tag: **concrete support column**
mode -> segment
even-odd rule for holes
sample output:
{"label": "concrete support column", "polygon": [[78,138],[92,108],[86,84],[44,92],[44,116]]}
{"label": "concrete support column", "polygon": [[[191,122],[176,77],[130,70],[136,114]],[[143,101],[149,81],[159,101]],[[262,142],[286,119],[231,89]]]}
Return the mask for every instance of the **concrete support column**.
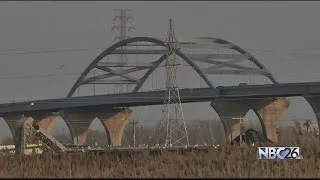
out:
{"label": "concrete support column", "polygon": [[14,113],[16,114],[9,114],[5,116],[2,117],[5,121],[10,129],[10,130],[12,134],[14,140],[15,138],[15,130],[16,124],[22,117],[23,119],[23,115],[18,113]]}
{"label": "concrete support column", "polygon": [[15,135],[14,141],[15,145],[15,153],[18,154],[26,154],[26,147],[29,133],[27,129],[28,127],[29,129],[31,125],[32,127],[33,121],[33,119],[29,117],[25,117],[23,118],[22,118],[18,121],[17,121],[14,129]]}
{"label": "concrete support column", "polygon": [[60,115],[46,114],[40,114],[38,115],[34,115],[32,116],[35,122],[38,123],[39,123],[40,128],[44,129],[48,134],[51,134],[52,132],[52,124],[59,116]]}
{"label": "concrete support column", "polygon": [[[318,96],[307,96],[309,97],[305,97],[305,98],[308,102],[312,108],[316,116],[318,127],[318,132],[320,132],[319,128],[320,126],[320,97]],[[320,139],[320,136],[319,137]]]}
{"label": "concrete support column", "polygon": [[96,116],[92,112],[78,111],[65,110],[61,115],[62,117],[66,122],[71,132],[71,134],[73,138],[73,143],[76,144],[80,145],[84,145],[86,142],[88,131],[88,129],[91,123]]}
{"label": "concrete support column", "polygon": [[221,120],[225,130],[226,135],[229,140],[233,139],[240,135],[240,129],[239,120],[232,120],[232,118],[241,116],[244,117],[251,108],[257,115],[260,121],[262,127],[263,135],[273,142],[278,142],[278,129],[290,105],[289,101],[284,98],[270,98],[268,99],[253,99],[231,100],[216,100],[211,102],[211,106],[215,109]]}
{"label": "concrete support column", "polygon": [[240,135],[240,127],[239,120],[235,120],[231,118],[236,118],[243,117],[246,115],[250,108],[248,106],[247,102],[242,100],[214,100],[216,101],[212,101],[210,105],[213,107],[219,116],[221,120],[224,127],[225,133],[228,138],[230,142],[235,138]]}
{"label": "concrete support column", "polygon": [[113,109],[112,111],[108,112],[97,113],[97,117],[100,119],[104,126],[108,137],[108,141],[109,145],[116,146],[121,146],[122,137],[125,127],[129,120],[133,115],[134,114],[133,110],[129,109],[124,109],[126,110],[120,109]]}
{"label": "concrete support column", "polygon": [[279,132],[278,132],[281,122],[286,114],[288,110],[290,105],[290,101],[285,98],[274,98],[276,99],[257,100],[260,102],[255,102],[252,104],[252,108],[258,116],[258,117],[262,119],[263,123],[262,125],[266,132],[265,133],[266,137],[273,142],[278,142],[278,138]]}

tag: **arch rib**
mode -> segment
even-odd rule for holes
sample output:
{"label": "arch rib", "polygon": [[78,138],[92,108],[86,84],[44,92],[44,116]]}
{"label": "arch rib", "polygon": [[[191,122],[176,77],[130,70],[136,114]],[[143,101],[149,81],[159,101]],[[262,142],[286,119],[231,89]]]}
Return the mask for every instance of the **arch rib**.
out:
{"label": "arch rib", "polygon": [[[132,38],[129,38],[116,43],[111,46],[105,50],[94,59],[87,67],[80,76],[72,87],[67,96],[67,98],[70,98],[81,84],[82,81],[90,71],[90,70],[94,68],[99,61],[100,61],[106,56],[110,54],[116,49],[123,46],[127,45],[128,43],[137,42],[149,42],[167,48],[167,47],[164,41],[155,38],[147,37],[136,37]],[[176,50],[176,54],[178,55],[188,63],[202,78],[207,84],[209,87],[214,88],[212,84],[207,77],[198,66],[194,63],[186,56],[178,50]],[[150,75],[161,63],[165,59],[166,55],[161,56],[156,62],[157,66],[150,68],[147,72],[143,77],[140,84],[134,89],[134,91],[138,91],[146,80]]]}
{"label": "arch rib", "polygon": [[269,70],[257,59],[251,54],[240,47],[239,46],[232,43],[228,41],[222,39],[210,37],[201,37],[198,39],[208,39],[212,40],[213,43],[219,44],[230,45],[232,49],[244,55],[247,55],[249,57],[248,60],[254,63],[257,67],[266,71],[267,72],[265,76],[271,80],[274,84],[278,84],[278,82]]}
{"label": "arch rib", "polygon": [[155,66],[149,69],[141,79],[139,84],[134,88],[133,92],[138,92],[148,78],[161,63],[167,58],[167,54],[165,54],[161,56],[158,60],[154,62]]}

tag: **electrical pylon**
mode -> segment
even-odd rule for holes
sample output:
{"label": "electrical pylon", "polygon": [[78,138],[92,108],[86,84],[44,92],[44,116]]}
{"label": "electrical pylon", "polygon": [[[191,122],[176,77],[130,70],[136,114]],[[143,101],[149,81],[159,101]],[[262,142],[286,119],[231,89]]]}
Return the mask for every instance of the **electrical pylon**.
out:
{"label": "electrical pylon", "polygon": [[[113,20],[115,24],[112,28],[112,31],[117,30],[120,32],[120,35],[115,37],[114,40],[119,41],[121,41],[127,38],[128,38],[127,35],[128,33],[135,29],[135,27],[131,25],[129,25],[130,20],[133,20],[132,16],[128,15],[127,14],[128,11],[132,11],[128,9],[115,9],[113,10],[119,12],[119,15],[115,16]],[[126,54],[119,54],[118,57],[120,63],[126,65],[128,60]],[[119,93],[123,93],[124,92],[123,85],[120,84],[119,87]],[[123,50],[127,49],[126,48],[125,46],[122,46],[118,49]],[[121,71],[124,69],[121,67],[119,67],[119,70]],[[127,87],[127,92],[128,90],[128,85],[126,85]]]}
{"label": "electrical pylon", "polygon": [[177,50],[177,46],[178,42],[175,36],[174,29],[172,24],[172,20],[170,18],[169,23],[169,29],[167,33],[166,41],[167,51],[168,49],[167,55],[165,67],[166,67],[166,93],[164,99],[164,103],[162,111],[162,118],[160,122],[159,132],[158,137],[158,144],[162,146],[188,146],[189,142],[183,111],[181,103],[180,97],[177,80],[176,78],[177,70],[176,56],[175,51]]}

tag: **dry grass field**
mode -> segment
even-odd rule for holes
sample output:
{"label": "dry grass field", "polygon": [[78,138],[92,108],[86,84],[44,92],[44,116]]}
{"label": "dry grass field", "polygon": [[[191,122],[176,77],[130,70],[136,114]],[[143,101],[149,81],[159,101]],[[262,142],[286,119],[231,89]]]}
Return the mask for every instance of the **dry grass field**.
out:
{"label": "dry grass field", "polygon": [[[187,177],[203,178],[210,177],[235,178],[245,177],[254,178],[262,177],[266,178],[281,177],[292,178],[303,177],[320,177],[320,150],[319,139],[308,137],[306,134],[303,139],[295,134],[289,129],[281,133],[279,144],[274,146],[299,146],[304,160],[282,160],[274,161],[257,159],[257,147],[252,147],[224,146],[219,149],[213,149],[208,152],[179,154],[178,152],[163,152],[159,155],[151,155],[147,152],[115,155],[73,154],[52,155],[48,154],[29,156],[0,156],[0,178],[10,177],[15,178],[66,177],[64,178],[81,177],[115,177],[122,178],[127,177],[132,178],[145,177],[164,178]],[[194,136],[193,143],[200,143],[205,140]]]}
{"label": "dry grass field", "polygon": [[193,152],[182,154],[170,152],[162,152],[161,155],[151,155],[147,152],[134,153],[124,156],[120,156],[84,154],[47,155],[29,156],[0,156],[0,177],[14,177],[18,178],[23,177],[33,178],[42,177],[64,177],[69,178],[73,177],[77,178],[84,177],[92,178],[105,177],[155,177],[159,178],[186,177],[195,177],[199,178],[214,177],[228,177],[232,178],[249,177],[263,177],[267,178],[278,177],[296,178],[297,177],[320,177],[319,146],[317,141],[301,140],[296,141],[304,158],[303,160],[291,160],[269,161],[257,159],[257,147],[232,147],[230,146],[199,153]]}

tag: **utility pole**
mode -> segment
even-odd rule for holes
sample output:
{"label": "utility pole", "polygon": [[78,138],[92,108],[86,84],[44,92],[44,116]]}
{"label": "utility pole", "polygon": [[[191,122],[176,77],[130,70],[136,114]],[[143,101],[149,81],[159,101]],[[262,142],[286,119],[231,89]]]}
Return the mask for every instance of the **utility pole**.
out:
{"label": "utility pole", "polygon": [[133,147],[137,146],[136,145],[136,134],[135,127],[137,123],[138,125],[139,121],[135,121],[135,117],[132,122],[128,123],[133,125]]}
{"label": "utility pole", "polygon": [[175,52],[178,48],[177,46],[178,42],[175,36],[175,34],[171,18],[169,21],[169,29],[167,33],[166,42],[167,50],[168,50],[166,59],[165,63],[166,71],[166,93],[164,99],[164,105],[162,111],[162,118],[160,122],[159,132],[158,137],[158,143],[165,146],[182,145],[187,146],[189,145],[189,141],[185,122],[182,108],[178,86],[177,79],[176,80],[177,69],[176,56]]}
{"label": "utility pole", "polygon": [[[113,10],[119,13],[119,15],[116,15],[113,20],[115,24],[112,28],[112,31],[116,30],[120,32],[120,34],[114,38],[117,41],[121,41],[127,38],[127,34],[136,28],[130,24],[131,20],[133,20],[132,16],[128,15],[127,12],[132,10],[126,9],[115,9]],[[120,54],[118,55],[118,59],[122,65],[123,63],[124,65],[124,67],[127,63],[127,58],[126,54]],[[119,86],[119,93],[123,93],[123,85],[121,84],[117,86]],[[122,50],[122,51],[126,49],[125,46],[123,46],[119,49]],[[123,67],[119,67],[119,70],[122,71],[123,69]],[[127,87],[127,92],[128,90],[128,85],[126,85]],[[124,79],[122,78],[120,77],[120,79]]]}
{"label": "utility pole", "polygon": [[232,146],[232,142],[233,138],[232,136],[233,132],[233,129],[231,125],[230,128],[230,133],[231,131],[230,136],[230,142]]}
{"label": "utility pole", "polygon": [[234,120],[239,120],[239,124],[240,134],[240,146],[241,146],[243,141],[242,137],[244,133],[244,120],[243,122],[244,118],[240,115],[237,119],[237,117],[231,118]]}
{"label": "utility pole", "polygon": [[[96,87],[94,83],[93,85],[93,88],[94,94],[93,94],[95,97],[96,93],[95,95],[96,91]],[[94,68],[93,73],[95,78],[96,76],[96,72]]]}

